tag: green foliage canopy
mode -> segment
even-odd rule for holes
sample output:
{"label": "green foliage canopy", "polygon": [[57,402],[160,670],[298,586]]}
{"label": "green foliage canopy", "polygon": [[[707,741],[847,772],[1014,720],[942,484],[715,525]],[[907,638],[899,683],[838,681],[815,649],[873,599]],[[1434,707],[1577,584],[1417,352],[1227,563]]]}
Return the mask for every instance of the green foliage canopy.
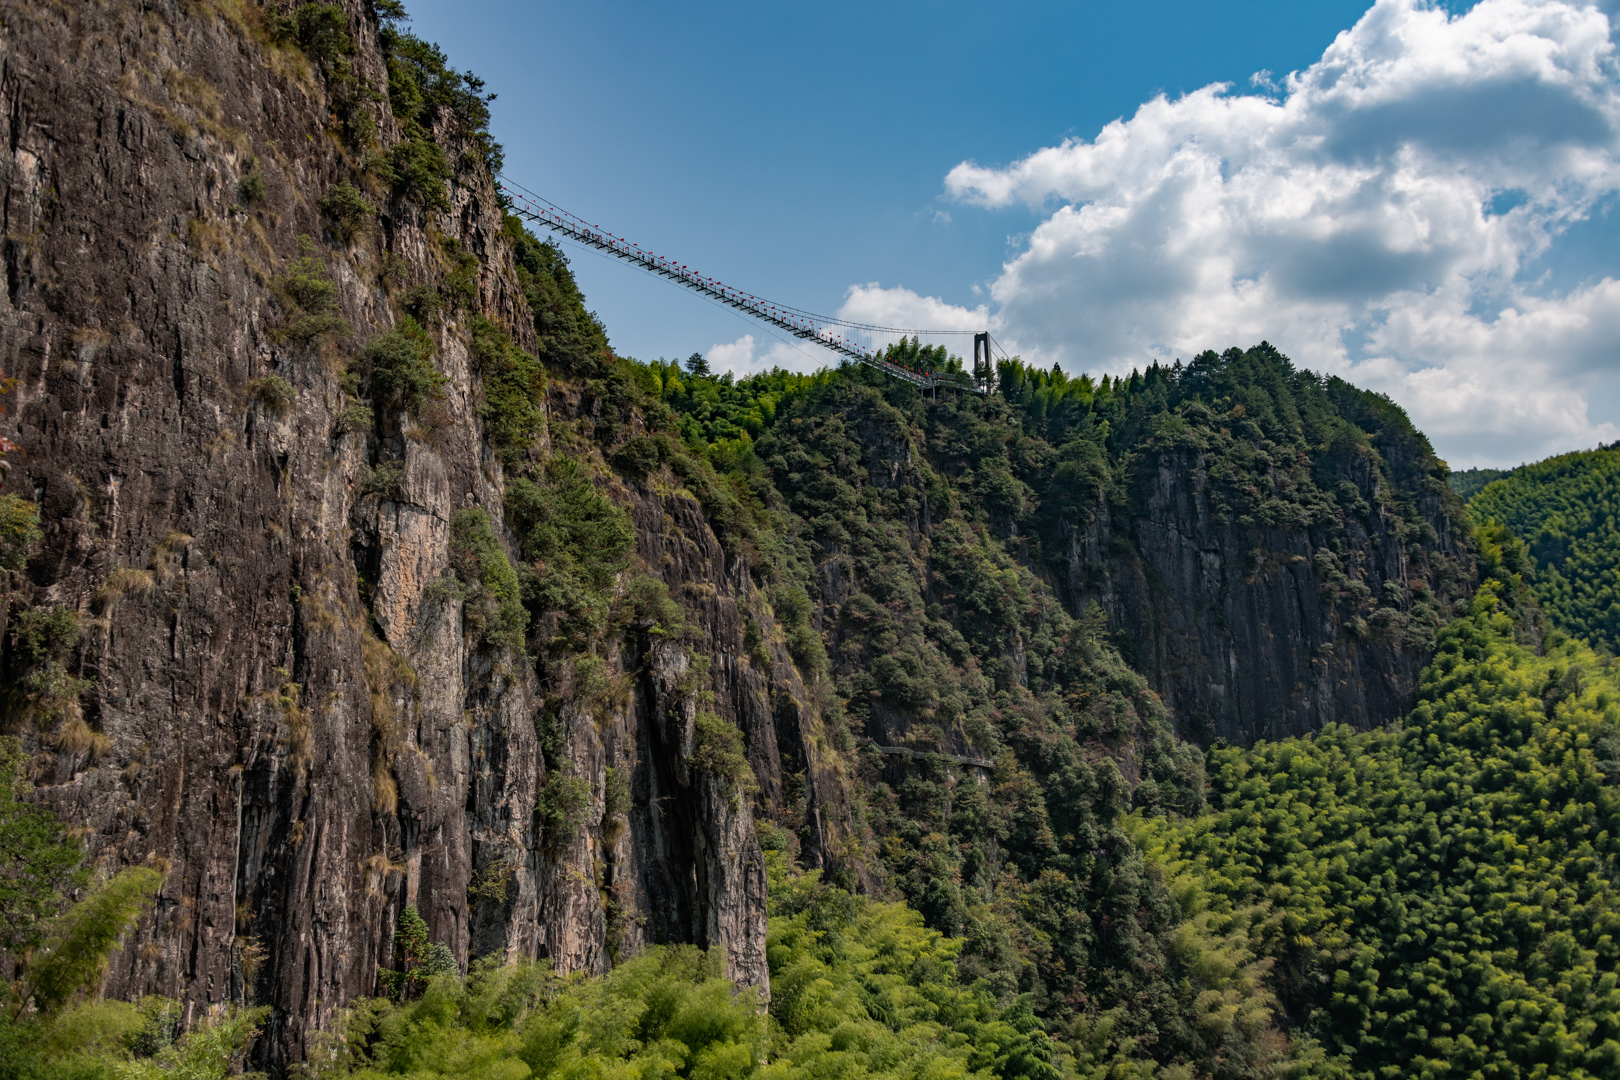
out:
{"label": "green foliage canopy", "polygon": [[390,330],[373,339],[361,355],[361,364],[370,377],[375,401],[380,406],[396,408],[420,417],[443,396],[447,379],[434,362],[437,349],[433,336],[416,320],[405,316]]}
{"label": "green foliage canopy", "polygon": [[29,759],[13,736],[0,736],[0,948],[13,952],[39,944],[45,929],[43,920],[57,909],[67,889],[83,882],[80,847],[67,836],[59,821],[46,810],[24,800],[29,788],[26,778]]}
{"label": "green foliage canopy", "polygon": [[451,522],[450,561],[465,589],[463,617],[469,629],[488,647],[522,653],[527,617],[522,601],[520,578],[510,563],[488,514],[480,508],[464,508],[456,513]]}
{"label": "green foliage canopy", "polygon": [[1514,470],[1511,474],[1482,488],[1468,504],[1475,522],[1498,521],[1526,543],[1535,567],[1532,589],[1543,610],[1557,626],[1611,652],[1620,652],[1620,446],[1563,455]]}
{"label": "green foliage canopy", "polygon": [[1326,1072],[1359,1078],[1391,1076],[1612,1077],[1620,1067],[1619,898],[1610,869],[1620,854],[1620,796],[1610,778],[1620,770],[1620,671],[1574,640],[1536,652],[1521,582],[1496,559],[1497,576],[1484,582],[1467,612],[1442,632],[1434,661],[1422,676],[1419,703],[1403,726],[1358,734],[1336,725],[1311,738],[1211,751],[1211,814],[1189,821],[1142,821],[1137,832],[1145,848],[1189,880],[1186,905],[1221,911],[1262,904],[1270,913],[1257,928],[1257,948],[1276,960],[1274,981],[1287,1014],[1333,1053]]}

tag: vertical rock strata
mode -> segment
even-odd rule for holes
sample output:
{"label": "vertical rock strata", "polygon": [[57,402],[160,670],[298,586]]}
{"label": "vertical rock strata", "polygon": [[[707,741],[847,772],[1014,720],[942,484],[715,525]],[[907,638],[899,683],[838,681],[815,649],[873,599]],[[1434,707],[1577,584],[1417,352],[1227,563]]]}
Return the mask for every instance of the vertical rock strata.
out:
{"label": "vertical rock strata", "polygon": [[1190,449],[1149,450],[1131,473],[1125,498],[1116,507],[1103,498],[1087,525],[1070,536],[1066,572],[1059,581],[1077,610],[1094,601],[1102,603],[1137,667],[1160,694],[1184,736],[1205,742],[1215,738],[1242,745],[1311,733],[1333,722],[1366,729],[1407,713],[1415,700],[1418,675],[1432,653],[1433,632],[1452,601],[1470,592],[1473,569],[1458,508],[1426,462],[1413,459],[1397,433],[1376,434],[1354,465],[1353,492],[1341,485],[1341,495],[1352,507],[1281,520],[1240,523],[1217,507],[1207,455]]}
{"label": "vertical rock strata", "polygon": [[[697,704],[741,729],[764,806],[781,807],[783,765],[811,776],[803,802],[807,861],[820,859],[819,824],[843,815],[836,772],[816,756],[817,713],[741,557],[724,546],[686,493],[618,482],[608,493],[637,524],[636,561],[684,603],[692,630],[684,643],[632,631],[603,660],[614,694],[546,701],[532,665],[470,637],[452,579],[452,518],[469,507],[502,521],[504,474],[483,433],[482,388],[468,347],[470,313],[494,319],[532,352],[535,339],[487,167],[446,121],[434,137],[451,151],[450,209],[436,212],[371,181],[379,226],[344,238],[316,204],[335,185],[366,176],[366,152],[340,133],[327,72],[271,32],[276,11],[233,1],[35,4],[0,4],[0,193],[6,278],[0,302],[0,362],[15,382],[4,430],[19,443],[8,487],[38,502],[45,537],[25,575],[13,574],[11,608],[62,604],[80,615],[81,635],[67,666],[91,683],[81,699],[89,749],[44,726],[13,723],[34,753],[39,796],[78,829],[98,871],[145,863],[166,871],[157,907],[114,960],[109,992],[173,994],[194,1009],[250,998],[274,1006],[268,1066],[296,1059],[305,1033],[354,996],[374,993],[400,911],[412,903],[462,964],[484,954],[548,957],[564,970],[604,971],[615,952],[662,940],[724,947],[730,976],[764,988],[764,867],[747,795],[687,765]],[[408,288],[434,278],[454,245],[478,256],[472,301],[429,324],[446,393],[430,424],[393,409],[355,425],[342,367],[397,321]],[[399,142],[374,20],[360,0],[345,0],[350,68],[381,149]],[[345,332],[295,335],[285,275],[302,253],[329,275]],[[535,808],[558,770],[579,782],[584,806],[559,833]],[[567,412],[580,400],[557,383],[546,407]],[[766,646],[744,647],[745,620],[764,630]]]}

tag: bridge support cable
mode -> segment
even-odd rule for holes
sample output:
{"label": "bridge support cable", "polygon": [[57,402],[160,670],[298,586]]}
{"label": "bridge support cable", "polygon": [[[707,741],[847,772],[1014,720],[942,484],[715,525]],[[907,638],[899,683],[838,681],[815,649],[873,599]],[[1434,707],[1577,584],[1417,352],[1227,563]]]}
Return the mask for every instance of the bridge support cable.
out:
{"label": "bridge support cable", "polygon": [[[496,184],[510,211],[527,221],[545,227],[579,243],[599,250],[699,293],[804,340],[814,342],[854,362],[875,368],[893,377],[925,389],[953,388],[986,393],[994,371],[989,333],[982,331],[936,331],[892,328],[831,318],[773,303],[725,284],[580,219],[502,176]],[[974,374],[918,369],[886,359],[880,341],[897,337],[901,340],[954,336],[974,337]],[[981,345],[984,366],[980,367]]]}

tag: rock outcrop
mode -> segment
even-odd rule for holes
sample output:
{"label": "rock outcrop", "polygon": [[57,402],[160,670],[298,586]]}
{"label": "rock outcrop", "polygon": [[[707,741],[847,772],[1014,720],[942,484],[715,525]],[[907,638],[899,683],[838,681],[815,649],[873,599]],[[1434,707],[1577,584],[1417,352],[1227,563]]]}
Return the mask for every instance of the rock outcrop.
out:
{"label": "rock outcrop", "polygon": [[1088,525],[1070,535],[1064,588],[1078,614],[1089,603],[1101,603],[1131,663],[1151,681],[1185,737],[1206,743],[1216,738],[1241,745],[1305,734],[1335,722],[1365,729],[1403,717],[1415,700],[1417,676],[1432,654],[1433,636],[1456,598],[1468,595],[1473,571],[1464,526],[1440,479],[1392,433],[1363,450],[1354,465],[1353,492],[1341,489],[1342,508],[1276,521],[1239,523],[1215,507],[1210,463],[1198,449],[1171,449],[1145,452],[1117,506],[1102,496]]}
{"label": "rock outcrop", "polygon": [[[99,873],[145,862],[165,871],[159,902],[112,963],[111,994],[168,993],[196,1010],[249,999],[274,1007],[262,1063],[275,1069],[297,1059],[306,1032],[355,996],[375,993],[400,912],[413,904],[460,964],[486,954],[548,958],[563,970],[605,971],[615,953],[660,940],[723,947],[731,977],[766,990],[763,863],[749,797],[738,784],[688,768],[697,706],[741,730],[762,805],[787,815],[812,866],[822,859],[822,825],[847,818],[836,768],[817,756],[818,709],[784,649],[743,555],[724,546],[689,494],[614,480],[609,493],[637,524],[636,565],[665,583],[689,614],[685,640],[632,632],[598,659],[605,691],[591,696],[548,691],[524,656],[480,645],[453,582],[453,519],[470,507],[501,523],[506,477],[485,433],[482,383],[468,345],[471,317],[490,318],[531,351],[536,340],[485,158],[446,109],[432,132],[453,166],[445,208],[378,179],[372,164],[402,137],[369,4],[347,0],[339,8],[349,50],[317,57],[271,6],[179,0],[134,6],[106,1],[67,5],[4,4],[0,53],[0,212],[4,217],[6,289],[0,300],[0,363],[15,380],[4,431],[19,444],[8,486],[38,503],[45,539],[24,574],[13,574],[8,612],[57,604],[77,614],[81,632],[65,667],[87,684],[77,703],[42,726],[10,717],[36,755],[37,794],[79,832]],[[468,295],[427,323],[445,386],[431,418],[386,408],[357,422],[345,366],[400,319],[412,293],[465,252],[476,257]],[[376,227],[349,230],[319,200],[345,183],[359,183],[379,209]],[[554,420],[582,407],[581,396],[558,382],[545,404]],[[541,813],[542,794],[567,777],[567,812]],[[295,271],[331,282],[327,300],[301,296]],[[783,772],[809,778],[785,799]]]}

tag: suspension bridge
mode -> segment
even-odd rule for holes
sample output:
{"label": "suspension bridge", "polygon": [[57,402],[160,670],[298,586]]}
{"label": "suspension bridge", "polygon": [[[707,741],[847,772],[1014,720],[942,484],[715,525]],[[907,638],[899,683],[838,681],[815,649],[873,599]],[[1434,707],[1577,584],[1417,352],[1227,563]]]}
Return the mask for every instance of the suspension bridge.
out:
{"label": "suspension bridge", "polygon": [[[1005,357],[986,330],[931,330],[892,328],[823,316],[772,302],[731,286],[587,222],[502,176],[496,184],[510,211],[529,221],[687,288],[805,341],[812,341],[856,363],[868,366],[918,387],[937,391],[942,387],[985,393],[991,385],[995,362],[992,348]],[[930,370],[904,363],[890,345],[911,340],[963,337],[973,336],[973,374],[946,370]]]}

